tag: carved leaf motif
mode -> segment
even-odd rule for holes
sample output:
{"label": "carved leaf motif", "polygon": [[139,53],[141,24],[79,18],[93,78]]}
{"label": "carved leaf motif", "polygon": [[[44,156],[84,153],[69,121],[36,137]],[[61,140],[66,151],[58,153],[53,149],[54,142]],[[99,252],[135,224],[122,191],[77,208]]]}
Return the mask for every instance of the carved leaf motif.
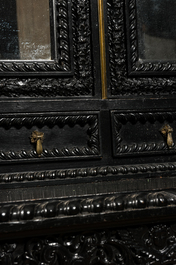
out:
{"label": "carved leaf motif", "polygon": [[159,224],[157,225],[152,225],[109,229],[86,233],[82,232],[55,236],[51,237],[45,237],[13,240],[13,243],[5,243],[1,242],[0,247],[0,262],[2,265],[23,264],[37,265],[41,264],[46,265],[95,265],[99,264],[108,265],[160,265],[174,265],[176,261],[176,239],[175,224]]}

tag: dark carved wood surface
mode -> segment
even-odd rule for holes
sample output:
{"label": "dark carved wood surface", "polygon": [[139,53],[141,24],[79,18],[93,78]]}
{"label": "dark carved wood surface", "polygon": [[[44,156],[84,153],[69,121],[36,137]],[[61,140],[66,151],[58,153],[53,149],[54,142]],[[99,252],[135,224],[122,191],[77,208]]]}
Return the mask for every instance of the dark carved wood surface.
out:
{"label": "dark carved wood surface", "polygon": [[0,263],[3,265],[18,265],[22,264],[51,265],[95,265],[99,264],[110,265],[172,265],[176,263],[176,223],[158,223],[160,224],[142,225],[136,227],[114,228],[101,230],[63,234],[46,236],[34,237],[23,239],[15,239],[0,243]]}
{"label": "dark carved wood surface", "polygon": [[162,192],[151,192],[137,193],[109,196],[104,197],[84,198],[82,199],[80,198],[60,200],[50,200],[43,202],[33,202],[13,204],[2,204],[0,210],[0,222],[10,222],[35,219],[46,218],[58,217],[75,215],[82,214],[83,216],[87,213],[101,213],[111,211],[125,211],[131,209],[141,209],[153,207],[161,207],[173,205],[176,205],[176,196],[175,192],[160,191]]}
{"label": "dark carved wood surface", "polygon": [[[175,77],[129,77],[127,68],[124,0],[107,0],[105,23],[107,14],[107,66],[107,77],[110,100],[94,100],[101,95],[100,77],[98,40],[97,0],[71,0],[70,20],[68,20],[67,1],[57,0],[58,6],[57,33],[61,38],[58,46],[63,72],[73,69],[69,76],[50,76],[46,74],[31,77],[23,75],[8,78],[0,77],[0,94],[1,98],[0,111],[0,138],[1,142],[0,155],[1,166],[0,173],[0,229],[2,237],[10,236],[15,232],[24,237],[33,230],[43,229],[43,237],[8,240],[0,243],[0,264],[72,265],[113,265],[117,264],[126,265],[172,265],[176,264],[175,247],[175,224],[146,225],[142,226],[139,222],[156,222],[160,219],[175,218],[176,203],[175,178],[176,165],[175,146],[170,154],[161,133],[162,145],[158,139],[152,146],[150,140],[141,144],[137,134],[145,135],[145,129],[148,126],[157,128],[165,122],[175,124],[175,98],[159,97],[175,94],[176,82]],[[37,158],[36,151],[28,151],[24,138],[29,138],[32,129],[42,129],[57,137],[52,141],[60,146],[45,148],[41,158]],[[110,223],[122,225],[136,223],[137,227],[116,228],[85,233],[89,226],[105,226]],[[123,129],[127,126],[132,129],[132,134],[128,133],[131,142],[123,145]],[[61,230],[66,227],[60,235],[46,237],[45,232],[49,235],[51,226]],[[84,226],[84,232],[66,234],[68,228],[74,229],[74,226]],[[48,70],[52,71],[49,65],[44,64],[39,67],[44,73]],[[61,138],[56,127],[65,129]],[[134,19],[134,8],[130,8],[130,19]],[[149,73],[151,65],[146,66],[141,70]],[[14,70],[17,65],[12,63],[9,69]],[[136,34],[130,30],[131,41]],[[142,96],[155,95],[154,99]],[[157,65],[159,71],[166,71]],[[34,63],[34,71],[35,72],[38,66]],[[15,142],[17,135],[21,141]],[[72,39],[68,41],[68,36],[72,35]],[[122,156],[130,153],[133,156]],[[77,143],[73,147],[73,139]],[[135,4],[131,0],[129,5]],[[22,69],[27,66],[21,64]],[[117,98],[123,96],[122,100]]]}
{"label": "dark carved wood surface", "polygon": [[[106,177],[111,177],[115,178],[140,176],[141,175],[150,177],[159,175],[164,176],[168,175],[173,177],[175,168],[175,145],[170,150],[166,144],[166,138],[161,134],[160,130],[164,123],[168,123],[174,128],[173,139],[175,144],[175,110],[167,111],[158,111],[154,110],[150,112],[146,109],[140,112],[136,111],[114,111],[108,110],[109,106],[113,108],[115,104],[111,106],[109,102],[104,102],[105,107],[100,105],[96,107],[90,100],[89,110],[93,106],[93,111],[79,110],[86,101],[80,102],[80,107],[77,100],[77,110],[71,112],[71,108],[67,111],[57,112],[57,103],[54,112],[44,112],[6,113],[1,114],[0,121],[1,149],[0,147],[0,162],[3,166],[0,170],[0,183],[29,182],[41,180],[44,181],[51,179],[61,180],[65,179],[88,178],[98,177],[100,179]],[[43,131],[45,135],[43,145],[44,151],[40,158],[38,158],[34,145],[30,143],[30,137],[33,130]],[[72,102],[72,109],[74,109],[74,102]],[[9,170],[9,162],[11,162],[10,172]],[[65,109],[62,103],[61,110]],[[159,158],[157,154],[163,154]],[[105,108],[97,111],[98,108]],[[153,158],[149,155],[153,153]],[[39,103],[39,107],[43,104]],[[19,103],[19,111],[21,107]],[[60,162],[64,160],[64,164]],[[18,108],[18,101],[16,104]]]}
{"label": "dark carved wood surface", "polygon": [[58,227],[66,225],[71,226],[75,224],[96,224],[103,221],[104,225],[108,222],[115,222],[120,223],[123,221],[125,222],[130,219],[133,224],[135,220],[140,220],[144,221],[146,218],[149,220],[160,218],[167,218],[169,213],[171,219],[175,216],[176,202],[176,195],[174,191],[156,191],[154,192],[146,192],[128,193],[120,194],[122,193],[100,196],[94,196],[76,197],[72,199],[65,198],[52,200],[39,200],[24,202],[2,203],[0,209],[0,228],[1,234],[7,234],[7,232],[20,231],[39,229],[53,227]]}
{"label": "dark carved wood surface", "polygon": [[7,183],[18,183],[39,181],[54,180],[63,180],[67,179],[68,181],[79,178],[79,180],[84,179],[91,179],[97,177],[100,179],[105,179],[103,178],[114,176],[114,178],[122,178],[126,176],[131,177],[135,177],[143,175],[150,177],[167,175],[172,176],[175,174],[176,166],[176,162],[171,163],[163,163],[139,164],[129,165],[113,166],[93,167],[71,168],[67,169],[40,171],[32,171],[12,173],[6,173],[0,174],[0,184]]}

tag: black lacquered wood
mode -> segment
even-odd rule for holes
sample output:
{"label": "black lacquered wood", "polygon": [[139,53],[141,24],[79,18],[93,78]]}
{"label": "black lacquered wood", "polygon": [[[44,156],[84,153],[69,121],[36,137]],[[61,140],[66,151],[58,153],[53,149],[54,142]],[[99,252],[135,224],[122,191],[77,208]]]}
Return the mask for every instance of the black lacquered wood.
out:
{"label": "black lacquered wood", "polygon": [[[145,70],[134,77],[129,75],[128,31],[125,16],[130,10],[124,1],[104,1],[104,19],[106,46],[108,99],[102,100],[101,95],[98,2],[94,0],[79,0],[67,1],[56,1],[56,20],[52,22],[58,29],[60,40],[55,41],[59,51],[62,34],[68,38],[69,56],[61,58],[64,67],[65,58],[69,60],[68,69],[64,68],[65,76],[58,71],[53,74],[52,69],[38,70],[33,77],[32,72],[15,72],[1,76],[0,81],[0,214],[0,264],[43,264],[47,265],[66,264],[98,265],[103,264],[137,264],[175,264],[175,252],[176,168],[175,137],[176,133],[175,88],[175,78],[172,73],[166,78],[160,70],[160,76],[154,72],[150,78],[150,71]],[[31,133],[36,130],[44,134],[43,151],[40,157],[36,154],[36,146],[31,143]],[[172,134],[174,144],[172,148],[168,147],[166,138],[161,132],[161,128],[168,124],[173,130]]]}

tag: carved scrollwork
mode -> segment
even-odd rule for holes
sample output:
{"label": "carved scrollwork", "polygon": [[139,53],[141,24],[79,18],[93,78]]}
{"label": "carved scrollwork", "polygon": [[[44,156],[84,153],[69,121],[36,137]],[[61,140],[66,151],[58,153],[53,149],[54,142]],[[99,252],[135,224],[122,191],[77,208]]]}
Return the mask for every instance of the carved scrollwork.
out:
{"label": "carved scrollwork", "polygon": [[165,264],[174,265],[176,261],[176,226],[174,223],[170,224],[163,224],[158,224],[146,225],[134,227],[114,228],[101,230],[97,231],[81,232],[48,236],[35,237],[27,239],[16,239],[5,242],[1,242],[0,247],[0,262],[2,265],[27,264],[31,265],[33,264],[40,265],[38,264],[54,265],[58,264],[67,265],[95,265],[99,264],[110,265],[142,265],[146,264],[151,265],[167,265]]}

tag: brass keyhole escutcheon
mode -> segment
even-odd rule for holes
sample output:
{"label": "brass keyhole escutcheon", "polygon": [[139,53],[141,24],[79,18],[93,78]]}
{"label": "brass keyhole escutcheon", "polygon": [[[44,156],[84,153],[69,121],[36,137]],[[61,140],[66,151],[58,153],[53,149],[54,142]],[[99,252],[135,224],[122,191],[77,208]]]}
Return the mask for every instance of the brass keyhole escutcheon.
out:
{"label": "brass keyhole escutcheon", "polygon": [[173,128],[169,125],[167,124],[163,126],[160,131],[161,131],[162,134],[166,137],[167,137],[167,144],[170,149],[172,148],[174,144],[173,141],[172,132],[173,134]]}
{"label": "brass keyhole escutcheon", "polygon": [[31,143],[36,143],[36,151],[39,157],[40,157],[43,151],[43,147],[42,145],[44,138],[44,133],[37,131],[33,131],[31,137]]}

